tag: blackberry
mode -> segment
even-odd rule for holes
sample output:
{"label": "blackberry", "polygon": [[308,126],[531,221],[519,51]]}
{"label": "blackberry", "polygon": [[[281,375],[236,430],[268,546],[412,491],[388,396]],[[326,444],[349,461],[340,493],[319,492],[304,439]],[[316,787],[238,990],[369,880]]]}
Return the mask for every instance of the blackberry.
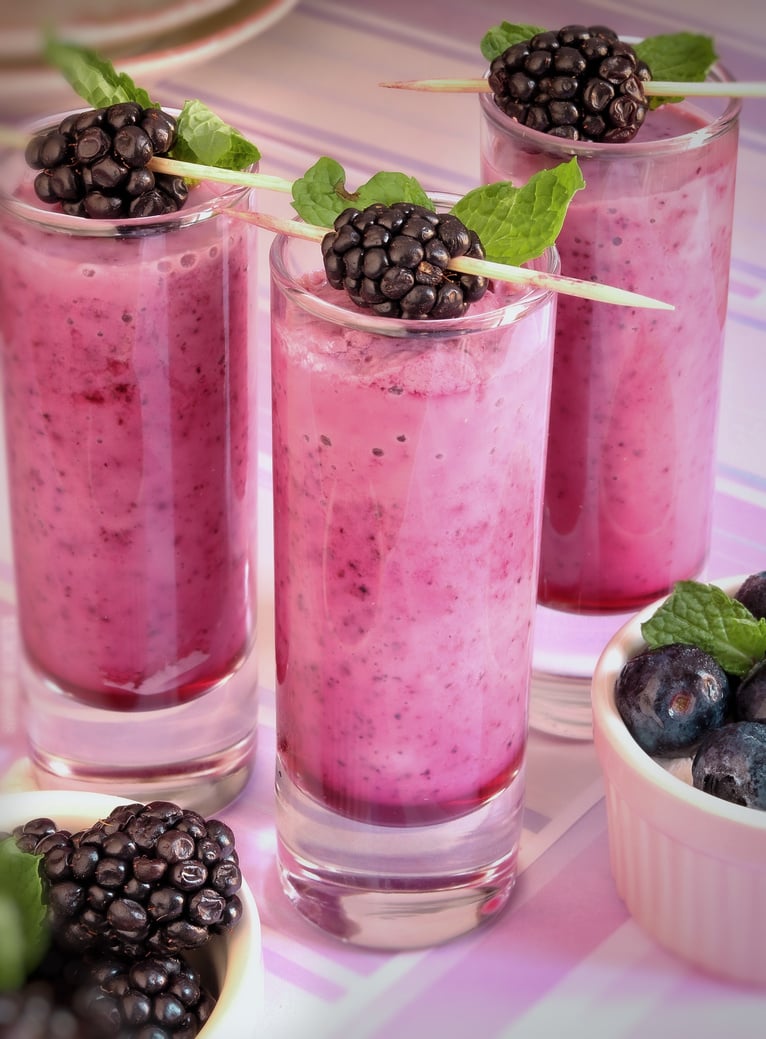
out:
{"label": "blackberry", "polygon": [[569,25],[559,30],[538,33],[529,40],[514,44],[491,62],[488,80],[496,104],[506,115],[535,130],[572,140],[614,142],[628,142],[634,137],[643,123],[648,107],[643,85],[651,76],[648,66],[638,58],[634,49],[609,28],[598,26]]}
{"label": "blackberry", "polygon": [[165,955],[134,960],[118,957],[109,957],[96,960],[91,956],[82,961],[77,971],[71,1009],[82,1023],[91,1039],[193,1039],[208,1019],[216,1001],[203,985],[199,972],[182,957]]}
{"label": "blackberry", "polygon": [[0,993],[0,1035],[16,1039],[191,1039],[199,1033],[215,1005],[215,998],[205,987],[196,968],[181,956],[157,956],[136,960],[121,957],[85,955],[80,957],[62,954],[53,949],[19,990]]}
{"label": "blackberry", "polygon": [[398,202],[391,205],[373,204],[363,209],[347,208],[334,221],[333,229],[322,240],[322,253],[327,280],[334,288],[345,289],[354,303],[379,315],[391,317],[444,319],[461,316],[470,304],[483,297],[488,285],[487,278],[450,271],[447,266],[452,258],[462,256],[483,259],[485,254],[478,236],[452,214],[438,214],[422,206],[407,202]]}
{"label": "blackberry", "polygon": [[172,116],[157,108],[142,108],[138,103],[126,102],[106,107],[68,115],[57,126],[41,132],[30,141],[26,150],[26,160],[29,166],[38,171],[34,181],[34,188],[38,198],[46,204],[59,205],[66,214],[97,219],[152,216],[176,211],[184,205],[188,192],[183,178],[154,175],[147,167],[154,155],[167,155],[176,141],[176,121]]}
{"label": "blackberry", "polygon": [[74,834],[51,828],[49,820],[37,820],[13,834],[19,844],[41,856],[40,867],[53,937],[59,947],[75,953],[93,949],[133,956],[170,953],[203,945],[212,934],[228,932],[239,920],[243,908],[237,893],[243,882],[231,828],[217,820],[204,820],[199,814],[162,800],[144,804],[122,805],[87,830]]}
{"label": "blackberry", "polygon": [[81,1025],[74,1013],[57,999],[53,986],[46,981],[34,979],[30,981],[20,989],[12,991],[0,991],[0,1035],[13,1039],[84,1039]]}

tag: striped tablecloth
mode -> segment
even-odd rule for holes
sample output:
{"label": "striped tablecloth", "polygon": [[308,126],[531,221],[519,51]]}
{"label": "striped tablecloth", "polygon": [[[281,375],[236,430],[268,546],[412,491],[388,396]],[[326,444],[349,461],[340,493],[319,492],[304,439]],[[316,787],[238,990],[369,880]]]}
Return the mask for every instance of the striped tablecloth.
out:
{"label": "striped tablecloth", "polygon": [[[260,247],[258,358],[262,367],[260,433],[261,555],[260,586],[261,701],[258,764],[245,794],[224,814],[238,832],[244,868],[258,900],[264,931],[266,1017],[252,1032],[267,1039],[418,1039],[422,1037],[516,1039],[574,1034],[599,1039],[632,1039],[683,1035],[700,1039],[762,1035],[766,1016],[766,993],[754,993],[701,975],[661,950],[639,930],[616,895],[609,871],[602,784],[592,745],[531,734],[528,797],[518,886],[506,915],[493,926],[440,948],[390,956],[349,949],[300,920],[280,893],[276,871],[273,820],[274,689],[270,520],[270,420],[268,410],[268,235],[263,234]],[[766,12],[760,0],[696,0],[566,3],[561,0],[481,1],[449,0],[303,0],[267,32],[206,63],[179,68],[154,84],[153,93],[170,106],[198,96],[260,145],[263,172],[293,179],[325,153],[341,162],[353,187],[380,169],[408,171],[428,188],[464,192],[478,183],[478,103],[474,96],[429,96],[382,90],[382,79],[481,75],[480,38],[488,27],[504,20],[559,26],[572,21],[609,24],[623,34],[645,35],[686,29],[713,34],[721,58],[739,79],[766,80]],[[754,570],[766,566],[766,263],[762,255],[766,237],[766,101],[745,101],[743,112],[710,576]],[[0,731],[0,768],[9,767],[23,747],[12,689],[13,589],[7,521],[0,528]],[[274,195],[268,208],[290,213],[288,200]]]}

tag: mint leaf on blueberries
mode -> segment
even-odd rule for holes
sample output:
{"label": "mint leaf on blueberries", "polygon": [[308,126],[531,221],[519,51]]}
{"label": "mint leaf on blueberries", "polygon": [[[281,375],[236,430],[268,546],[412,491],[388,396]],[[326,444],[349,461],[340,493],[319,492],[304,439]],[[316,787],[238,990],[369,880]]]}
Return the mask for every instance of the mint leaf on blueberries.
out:
{"label": "mint leaf on blueberries", "polygon": [[477,233],[484,247],[487,260],[500,263],[518,265],[538,256],[557,240],[571,197],[586,185],[576,158],[550,169],[539,171],[523,186],[518,188],[507,182],[498,182],[472,190],[455,205],[452,212],[470,229]]}
{"label": "mint leaf on blueberries", "polygon": [[[649,66],[652,80],[675,82],[688,82],[703,81],[717,57],[712,38],[704,35],[682,32],[649,37],[634,46],[637,56]],[[682,97],[651,97],[650,107],[655,108],[662,104],[680,101]]]}
{"label": "mint leaf on blueberries", "polygon": [[42,959],[48,944],[48,930],[46,922],[46,909],[43,901],[41,880],[38,871],[38,857],[20,850],[10,836],[0,842],[0,991],[9,991],[19,987],[27,976]]}
{"label": "mint leaf on blueberries", "polygon": [[524,24],[514,24],[504,21],[499,25],[494,27],[487,31],[480,43],[481,53],[489,63],[515,43],[529,40],[538,33],[545,31],[542,27]]}
{"label": "mint leaf on blueberries", "polygon": [[292,188],[293,205],[300,217],[308,223],[329,227],[340,213],[351,206],[361,209],[375,202],[386,204],[402,201],[412,202],[433,209],[433,204],[416,179],[403,173],[379,172],[355,191],[350,191],[346,186],[346,171],[336,160],[322,156],[303,176],[295,181]]}
{"label": "mint leaf on blueberries", "polygon": [[258,161],[260,153],[257,147],[246,139],[240,132],[227,124],[199,100],[186,101],[177,121],[178,138],[170,154],[174,159],[227,169],[240,170]]}
{"label": "mint leaf on blueberries", "polygon": [[75,91],[80,96],[93,108],[105,107],[121,102],[137,102],[143,107],[157,107],[145,90],[137,87],[128,74],[117,72],[111,62],[102,59],[94,52],[86,48],[50,37],[46,40],[45,57],[54,67],[58,68]]}
{"label": "mint leaf on blueberries", "polygon": [[713,656],[726,671],[741,676],[766,655],[766,619],[758,619],[743,605],[715,585],[692,581],[677,582],[672,594],[641,627],[641,633],[650,648],[678,642],[696,645]]}

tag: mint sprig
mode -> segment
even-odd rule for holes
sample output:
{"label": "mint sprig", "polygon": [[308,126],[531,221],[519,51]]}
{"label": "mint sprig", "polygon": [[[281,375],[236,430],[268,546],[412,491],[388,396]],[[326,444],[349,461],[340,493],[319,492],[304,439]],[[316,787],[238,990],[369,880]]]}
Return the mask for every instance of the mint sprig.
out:
{"label": "mint sprig", "polygon": [[227,124],[204,104],[197,100],[186,101],[177,121],[177,140],[170,154],[175,159],[216,167],[235,170],[243,169],[257,162],[260,157],[260,151],[237,130]]}
{"label": "mint sprig", "polygon": [[[708,72],[718,57],[711,37],[703,35],[684,32],[673,34],[667,34],[650,37],[635,45],[635,49],[639,58],[646,63],[651,72],[652,79],[664,82],[699,82],[704,80]],[[668,97],[652,96],[650,100],[650,108],[656,108],[663,104],[682,100],[682,97]]]}
{"label": "mint sprig", "polygon": [[[170,154],[171,158],[232,170],[242,170],[258,161],[260,154],[259,149],[234,128],[228,125],[199,100],[187,100],[179,116],[177,140]],[[50,37],[46,42],[45,55],[47,60],[60,70],[73,89],[92,107],[101,108],[124,102],[136,102],[144,108],[159,106],[143,88],[138,87],[127,73],[118,73],[112,64],[87,48]]]}
{"label": "mint sprig", "polygon": [[[664,82],[702,82],[717,59],[712,37],[685,32],[648,37],[634,46],[637,56],[649,66],[652,79]],[[481,40],[480,47],[483,56],[490,63],[513,44],[528,40],[536,34],[547,30],[534,26],[504,22],[488,30]],[[682,100],[676,97],[654,97],[649,102],[651,109],[672,101]]]}
{"label": "mint sprig", "polygon": [[0,841],[0,991],[10,991],[21,986],[28,975],[41,961],[48,946],[49,938],[41,881],[38,870],[38,857],[20,850],[12,837]]}
{"label": "mint sprig", "polygon": [[[573,159],[552,169],[538,172],[520,189],[507,182],[499,182],[473,189],[457,202],[451,211],[482,239],[487,261],[518,265],[538,256],[556,241],[570,201],[576,191],[585,186],[577,160]],[[306,223],[329,227],[340,213],[351,206],[361,209],[372,203],[412,202],[433,210],[434,203],[415,178],[397,172],[379,172],[353,192],[346,187],[346,172],[339,163],[328,157],[322,157],[300,178],[293,183],[293,207]]]}
{"label": "mint sprig", "polygon": [[651,649],[676,642],[696,645],[713,656],[726,671],[741,676],[766,655],[766,619],[758,619],[743,605],[715,585],[692,581],[683,581],[676,584],[670,596],[641,627],[641,635]]}
{"label": "mint sprig", "polygon": [[512,265],[519,265],[542,254],[545,249],[554,244],[559,234],[570,202],[575,193],[586,185],[576,158],[550,169],[542,170],[533,175],[526,184],[518,188],[509,182],[498,182],[475,189],[464,196],[453,208],[452,212],[470,229],[477,233],[484,247],[487,260]]}
{"label": "mint sprig", "polygon": [[526,24],[512,24],[504,20],[500,25],[490,28],[483,37],[480,44],[481,52],[489,63],[515,43],[527,41],[537,34],[546,31],[542,27]]}
{"label": "mint sprig", "polygon": [[59,69],[72,88],[94,109],[125,102],[136,102],[143,107],[157,107],[147,92],[136,85],[127,73],[118,73],[110,62],[101,58],[93,50],[49,37],[45,46],[45,58],[50,64]]}
{"label": "mint sprig", "polygon": [[304,221],[322,226],[331,226],[336,217],[348,207],[353,206],[361,209],[372,203],[390,204],[399,201],[413,202],[433,209],[433,205],[416,179],[405,174],[394,172],[379,172],[354,192],[346,187],[346,171],[335,159],[324,156],[308,169],[304,175],[293,183],[292,190],[294,207]]}

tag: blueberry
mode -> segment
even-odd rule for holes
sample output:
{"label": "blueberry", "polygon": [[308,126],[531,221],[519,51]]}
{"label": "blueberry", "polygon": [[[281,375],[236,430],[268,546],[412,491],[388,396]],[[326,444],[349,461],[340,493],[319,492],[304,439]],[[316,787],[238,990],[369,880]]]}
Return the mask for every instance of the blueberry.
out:
{"label": "blueberry", "polygon": [[695,745],[707,730],[722,724],[728,712],[730,691],[727,675],[711,656],[696,646],[681,644],[672,644],[642,652],[628,661],[618,677],[615,688],[616,706],[631,735],[646,752],[653,755],[668,755],[681,754]]}
{"label": "blueberry", "polygon": [[742,680],[734,692],[735,713],[738,720],[766,722],[766,658],[755,664]]}
{"label": "blueberry", "polygon": [[733,803],[766,810],[766,725],[759,722],[739,721],[727,724],[707,734],[702,740],[693,760],[692,771],[693,784],[696,788]]}
{"label": "blueberry", "polygon": [[744,605],[756,618],[766,618],[766,570],[748,576],[734,596],[734,598]]}

